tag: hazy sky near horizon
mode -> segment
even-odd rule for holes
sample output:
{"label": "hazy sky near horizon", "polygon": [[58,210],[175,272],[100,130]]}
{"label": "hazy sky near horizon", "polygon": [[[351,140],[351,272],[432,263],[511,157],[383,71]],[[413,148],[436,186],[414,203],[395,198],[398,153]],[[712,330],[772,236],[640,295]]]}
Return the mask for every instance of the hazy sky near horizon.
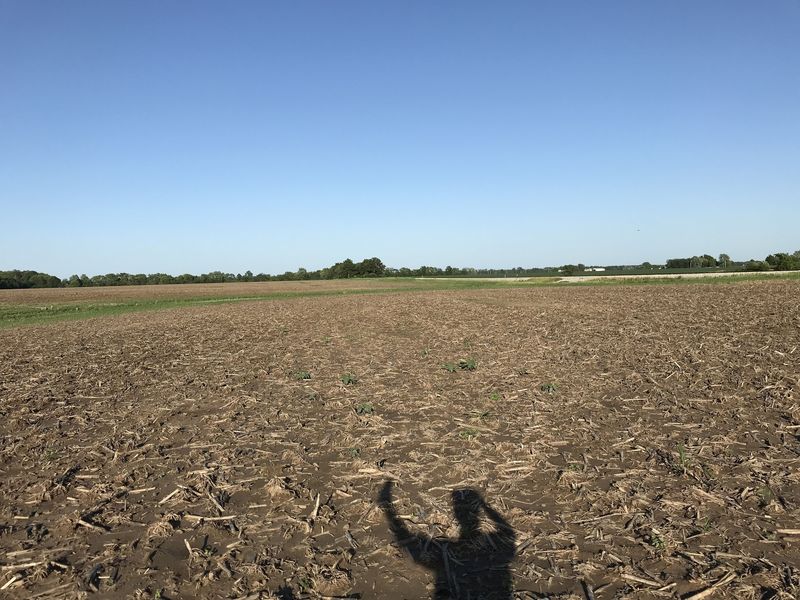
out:
{"label": "hazy sky near horizon", "polygon": [[622,1],[386,2],[362,1],[233,2],[0,0],[0,269],[27,268],[56,274],[122,272],[279,272],[378,255],[389,266],[528,266],[662,262],[671,256],[726,252],[737,260],[800,249],[800,4],[797,0],[660,2]]}

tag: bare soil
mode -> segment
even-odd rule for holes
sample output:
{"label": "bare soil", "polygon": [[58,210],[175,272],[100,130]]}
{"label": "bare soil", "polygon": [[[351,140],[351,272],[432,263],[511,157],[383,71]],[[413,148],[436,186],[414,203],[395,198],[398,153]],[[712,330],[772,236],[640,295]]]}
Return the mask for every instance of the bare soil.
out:
{"label": "bare soil", "polygon": [[408,280],[402,279],[382,278],[380,279],[359,279],[308,281],[245,282],[209,284],[182,284],[60,288],[40,288],[16,290],[0,290],[0,304],[39,304],[73,302],[108,302],[138,300],[171,299],[177,300],[202,297],[214,298],[219,297],[262,296],[273,294],[304,292],[324,292],[353,290],[388,289],[409,286]]}
{"label": "bare soil", "polygon": [[761,281],[725,285],[526,288],[305,298],[185,308],[3,330],[0,339],[0,598],[408,598],[460,598],[797,598],[800,593],[800,315],[798,282]]}

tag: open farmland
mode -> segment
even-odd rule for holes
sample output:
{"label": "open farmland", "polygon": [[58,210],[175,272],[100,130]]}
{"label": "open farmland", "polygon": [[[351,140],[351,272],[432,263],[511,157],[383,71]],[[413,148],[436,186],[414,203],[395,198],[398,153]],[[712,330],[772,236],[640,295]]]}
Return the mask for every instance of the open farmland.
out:
{"label": "open farmland", "polygon": [[[687,285],[543,286],[381,292],[197,305],[0,329],[0,597],[261,598],[431,598],[437,585],[458,598],[512,598],[547,598],[797,598],[800,594],[800,305],[800,281],[779,280]],[[3,293],[0,304],[131,300],[113,288]],[[165,286],[154,293],[193,294],[198,287]],[[346,284],[323,282],[319,291],[336,291]],[[146,300],[154,287],[132,290]]]}

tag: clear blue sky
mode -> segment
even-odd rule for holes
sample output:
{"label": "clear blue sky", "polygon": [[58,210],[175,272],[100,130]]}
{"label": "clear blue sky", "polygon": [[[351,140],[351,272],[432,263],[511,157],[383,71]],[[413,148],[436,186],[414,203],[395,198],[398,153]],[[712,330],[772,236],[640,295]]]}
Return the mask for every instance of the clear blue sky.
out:
{"label": "clear blue sky", "polygon": [[800,249],[800,8],[799,0],[737,1],[505,1],[499,2],[279,1],[237,2],[0,0],[0,269],[29,268],[53,273],[259,271],[274,273],[376,255],[392,266],[538,266],[568,263],[636,263],[706,252],[744,259]]}

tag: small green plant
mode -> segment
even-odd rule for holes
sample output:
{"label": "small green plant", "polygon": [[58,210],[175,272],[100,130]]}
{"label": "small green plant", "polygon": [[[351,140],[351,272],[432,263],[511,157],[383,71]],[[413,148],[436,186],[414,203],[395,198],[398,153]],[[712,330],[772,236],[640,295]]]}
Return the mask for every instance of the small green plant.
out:
{"label": "small green plant", "polygon": [[457,366],[453,363],[444,363],[443,368],[447,371],[451,373],[455,372],[457,370]]}
{"label": "small green plant", "polygon": [[477,362],[473,359],[461,359],[458,364],[459,368],[463,370],[467,370],[471,371],[477,369]]}
{"label": "small green plant", "polygon": [[490,399],[493,401],[498,401],[501,399],[501,395],[497,392],[495,392],[490,395]]}
{"label": "small green plant", "polygon": [[298,585],[301,592],[305,593],[313,589],[314,585],[313,580],[307,576],[303,576],[298,579]]}
{"label": "small green plant", "polygon": [[349,373],[344,373],[340,378],[341,382],[346,385],[352,385],[357,384],[358,380],[353,374]]}
{"label": "small green plant", "polygon": [[44,452],[43,457],[48,461],[54,461],[58,458],[60,454],[58,450],[53,448],[47,448]]}
{"label": "small green plant", "polygon": [[374,407],[370,402],[366,402],[358,405],[355,410],[358,415],[370,415],[374,413]]}
{"label": "small green plant", "polygon": [[549,383],[545,383],[540,386],[540,391],[541,391],[547,394],[552,394],[556,393],[558,388],[555,384]]}
{"label": "small green plant", "polygon": [[677,449],[678,453],[678,462],[676,470],[685,475],[690,464],[690,460],[687,456],[685,448],[683,444],[679,444]]}
{"label": "small green plant", "polygon": [[769,486],[761,486],[758,491],[759,501],[759,505],[761,509],[768,507],[774,498],[774,494]]}
{"label": "small green plant", "polygon": [[662,535],[656,529],[652,529],[648,537],[648,541],[649,545],[659,552],[663,552],[666,548],[666,543]]}
{"label": "small green plant", "polygon": [[311,375],[310,372],[306,371],[298,371],[294,373],[294,378],[298,380],[306,380],[311,379]]}
{"label": "small green plant", "polygon": [[569,463],[567,466],[567,470],[570,471],[575,472],[579,472],[583,471],[584,465],[580,463],[576,463],[572,462],[574,463]]}
{"label": "small green plant", "polygon": [[491,411],[487,410],[477,410],[467,414],[472,418],[479,420],[483,420],[488,418],[492,415]]}
{"label": "small green plant", "polygon": [[361,452],[360,448],[354,447],[353,448],[349,448],[348,453],[350,457],[355,459],[356,458],[360,457],[361,453]]}
{"label": "small green plant", "polygon": [[473,428],[464,428],[458,435],[463,439],[470,440],[478,436],[479,432]]}

